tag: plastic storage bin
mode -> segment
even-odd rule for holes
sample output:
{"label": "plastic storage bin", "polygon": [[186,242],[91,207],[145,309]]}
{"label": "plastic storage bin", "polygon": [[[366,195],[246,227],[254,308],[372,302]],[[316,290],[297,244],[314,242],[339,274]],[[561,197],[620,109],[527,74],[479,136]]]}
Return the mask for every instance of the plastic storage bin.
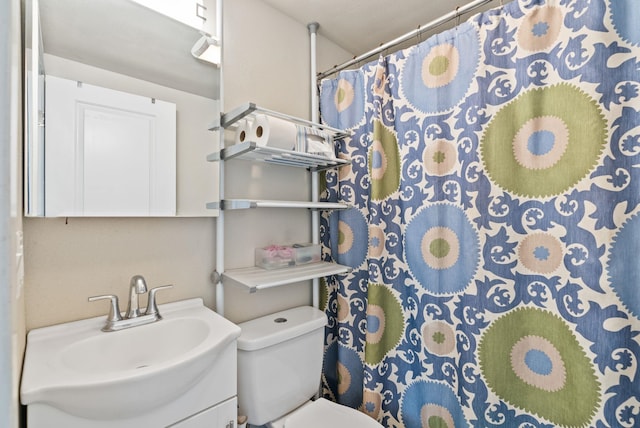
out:
{"label": "plastic storage bin", "polygon": [[293,246],[295,257],[295,264],[300,265],[317,262],[321,262],[321,246],[312,244],[296,244]]}
{"label": "plastic storage bin", "polygon": [[321,261],[321,249],[320,245],[306,244],[294,244],[292,245],[273,245],[266,247],[255,249],[255,265],[265,269],[276,269],[289,267],[297,265],[302,265]]}
{"label": "plastic storage bin", "polygon": [[267,247],[255,249],[255,265],[267,269],[276,269],[288,267],[295,265],[295,256],[293,246],[272,245]]}

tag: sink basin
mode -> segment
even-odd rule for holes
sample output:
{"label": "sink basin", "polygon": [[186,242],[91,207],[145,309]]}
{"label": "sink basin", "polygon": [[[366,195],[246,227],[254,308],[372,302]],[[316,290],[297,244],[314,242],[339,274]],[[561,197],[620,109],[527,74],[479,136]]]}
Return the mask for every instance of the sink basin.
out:
{"label": "sink basin", "polygon": [[89,375],[99,372],[119,373],[155,366],[157,368],[165,362],[178,359],[205,342],[209,334],[208,324],[199,318],[168,318],[159,323],[152,324],[143,330],[132,328],[120,332],[123,334],[103,334],[85,338],[72,343],[65,347],[60,354],[60,361],[66,369]]}
{"label": "sink basin", "polygon": [[120,331],[105,333],[100,330],[106,321],[104,316],[29,331],[21,391],[22,404],[45,403],[69,414],[88,419],[110,419],[115,411],[122,418],[141,414],[174,400],[188,390],[206,374],[215,361],[216,355],[236,340],[240,333],[240,328],[205,307],[200,299],[192,299],[158,306],[163,319],[157,322]]}

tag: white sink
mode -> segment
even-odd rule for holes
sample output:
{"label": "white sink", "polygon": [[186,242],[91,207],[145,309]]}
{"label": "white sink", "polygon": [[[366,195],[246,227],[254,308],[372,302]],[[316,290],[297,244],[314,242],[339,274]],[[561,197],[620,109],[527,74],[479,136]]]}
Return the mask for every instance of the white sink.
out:
{"label": "white sink", "polygon": [[240,328],[205,307],[198,298],[158,306],[163,319],[154,323],[108,333],[100,331],[105,321],[104,316],[29,331],[21,390],[21,400],[23,404],[45,403],[71,415],[91,419],[109,419],[115,411],[122,418],[147,412],[174,400],[192,387],[213,366],[217,354],[240,336]]}

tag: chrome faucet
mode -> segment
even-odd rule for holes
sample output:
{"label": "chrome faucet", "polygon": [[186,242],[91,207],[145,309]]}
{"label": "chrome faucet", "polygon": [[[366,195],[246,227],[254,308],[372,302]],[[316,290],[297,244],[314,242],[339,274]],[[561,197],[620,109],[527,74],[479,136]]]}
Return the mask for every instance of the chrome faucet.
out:
{"label": "chrome faucet", "polygon": [[147,308],[143,314],[139,307],[139,295],[147,292],[147,286],[144,277],[140,275],[135,275],[130,279],[129,300],[128,307],[124,317],[120,312],[118,298],[116,295],[108,295],[92,296],[87,299],[91,302],[106,299],[110,300],[110,310],[106,320],[106,325],[101,329],[106,332],[116,331],[132,327],[155,322],[162,319],[156,303],[156,295],[159,290],[165,289],[173,287],[173,285],[166,285],[153,288],[149,290]]}
{"label": "chrome faucet", "polygon": [[130,283],[129,303],[127,309],[126,314],[126,318],[131,319],[139,317],[141,314],[139,308],[139,303],[138,296],[147,292],[147,287],[146,282],[143,276],[139,275],[136,275],[131,278]]}

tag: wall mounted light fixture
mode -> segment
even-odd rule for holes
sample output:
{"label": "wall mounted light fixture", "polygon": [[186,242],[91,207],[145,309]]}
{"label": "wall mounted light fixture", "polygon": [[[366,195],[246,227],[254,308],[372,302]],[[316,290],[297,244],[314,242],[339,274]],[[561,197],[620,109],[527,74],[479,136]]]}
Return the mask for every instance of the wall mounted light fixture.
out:
{"label": "wall mounted light fixture", "polygon": [[196,41],[191,50],[191,54],[196,58],[213,64],[219,66],[221,62],[221,44],[217,39],[206,34],[203,34],[201,38]]}

